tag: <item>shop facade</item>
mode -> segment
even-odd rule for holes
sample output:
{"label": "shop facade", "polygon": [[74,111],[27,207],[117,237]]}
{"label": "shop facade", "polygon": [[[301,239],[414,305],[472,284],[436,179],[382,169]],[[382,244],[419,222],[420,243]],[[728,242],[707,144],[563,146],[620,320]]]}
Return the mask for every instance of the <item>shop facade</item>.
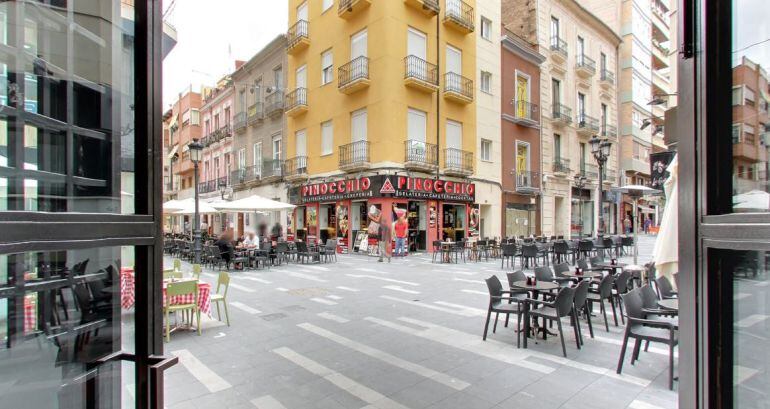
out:
{"label": "shop facade", "polygon": [[367,227],[369,223],[368,215],[372,206],[382,212],[390,212],[390,221],[396,221],[395,208],[404,209],[409,224],[408,235],[408,247],[410,251],[432,251],[432,241],[450,239],[455,241],[478,235],[479,221],[479,209],[475,202],[475,184],[456,180],[413,177],[402,175],[375,175],[307,184],[300,186],[295,194],[290,195],[290,201],[296,205],[288,231],[291,238],[314,242],[325,242],[330,239],[336,239],[343,251],[356,252],[361,248],[361,244],[368,241]]}

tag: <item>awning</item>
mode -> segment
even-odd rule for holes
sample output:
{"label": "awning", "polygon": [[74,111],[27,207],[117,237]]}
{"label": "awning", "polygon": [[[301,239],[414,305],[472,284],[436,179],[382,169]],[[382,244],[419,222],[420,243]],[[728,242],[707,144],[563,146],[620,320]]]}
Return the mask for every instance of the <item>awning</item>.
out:
{"label": "awning", "polygon": [[173,158],[177,153],[179,145],[177,144],[175,144],[171,149],[170,154],[169,152],[168,159],[170,160],[174,159]]}

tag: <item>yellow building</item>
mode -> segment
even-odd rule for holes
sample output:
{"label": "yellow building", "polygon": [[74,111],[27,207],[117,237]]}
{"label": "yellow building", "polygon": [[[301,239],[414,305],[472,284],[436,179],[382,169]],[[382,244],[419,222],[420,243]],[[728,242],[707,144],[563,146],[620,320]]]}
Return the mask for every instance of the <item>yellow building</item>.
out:
{"label": "yellow building", "polygon": [[[476,28],[475,1],[445,0],[289,0],[289,14],[287,87],[285,102],[287,125],[285,177],[296,185],[308,186],[318,182],[342,181],[363,176],[404,176],[427,178],[461,182],[474,173],[476,138],[475,74],[476,70]],[[393,202],[408,209],[418,219],[413,222],[421,233],[422,246],[442,234],[442,191],[422,197],[437,204],[436,231],[430,234],[429,208],[431,203],[408,204],[411,194],[399,191],[405,185],[395,187],[398,193],[367,192],[371,203],[383,198],[379,206],[391,206]],[[308,209],[300,209],[293,228],[306,234],[344,238],[344,234],[337,234],[336,213],[325,215],[321,197],[316,200],[300,191],[299,204],[309,204]],[[349,193],[324,198],[349,207],[341,211],[359,212]],[[454,227],[467,232],[475,222],[468,205]],[[350,240],[365,220],[363,213],[351,216]],[[447,201],[463,201],[450,196]],[[318,226],[307,225],[306,219]]]}

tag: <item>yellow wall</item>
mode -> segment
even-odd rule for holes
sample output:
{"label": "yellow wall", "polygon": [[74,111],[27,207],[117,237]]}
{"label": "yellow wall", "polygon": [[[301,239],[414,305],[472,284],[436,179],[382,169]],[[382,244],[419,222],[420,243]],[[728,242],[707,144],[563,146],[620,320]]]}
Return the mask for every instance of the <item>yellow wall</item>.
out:
{"label": "yellow wall", "polygon": [[[475,48],[477,32],[465,34],[443,24],[443,0],[441,15],[429,17],[400,0],[372,0],[371,6],[347,20],[338,16],[338,1],[328,10],[321,15],[321,0],[308,0],[310,47],[288,58],[287,82],[289,92],[295,88],[295,71],[305,63],[307,66],[308,111],[294,118],[287,118],[286,158],[295,157],[296,146],[294,134],[298,130],[306,129],[308,168],[309,175],[334,172],[338,167],[338,146],[350,143],[350,113],[366,106],[368,118],[367,138],[371,144],[370,157],[375,169],[377,163],[388,162],[404,163],[404,143],[407,133],[407,113],[409,107],[427,112],[426,142],[436,143],[436,97],[441,97],[441,139],[439,156],[443,167],[443,150],[446,146],[444,132],[446,118],[463,123],[463,149],[475,154],[476,138],[476,103],[464,105],[446,100],[443,96],[446,50],[446,43],[462,50],[463,76],[476,81],[476,63]],[[436,22],[438,18],[441,41],[439,75],[441,89],[431,95],[417,91],[404,85],[404,61],[407,51],[407,31],[410,26],[427,34],[427,61],[436,64]],[[350,61],[350,37],[364,29],[368,29],[368,47],[370,87],[347,96],[337,89],[338,68]],[[334,137],[333,154],[321,157],[321,132],[320,123],[333,119]],[[333,49],[334,79],[331,83],[321,86],[321,53]],[[289,0],[289,27],[296,23],[296,9],[303,1]],[[475,0],[465,1],[475,8]],[[474,81],[474,94],[478,86]]]}

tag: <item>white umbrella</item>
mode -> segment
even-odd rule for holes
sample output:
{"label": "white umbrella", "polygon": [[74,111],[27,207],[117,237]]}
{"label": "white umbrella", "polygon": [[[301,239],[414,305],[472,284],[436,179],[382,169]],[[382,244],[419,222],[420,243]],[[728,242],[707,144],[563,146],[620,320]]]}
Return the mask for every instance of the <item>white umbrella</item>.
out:
{"label": "white umbrella", "polygon": [[179,200],[173,199],[163,203],[163,211],[167,213],[171,213],[178,210],[182,209],[184,200]]}
{"label": "white umbrella", "polygon": [[[652,195],[659,194],[658,190],[642,185],[627,185],[613,189],[614,191],[627,194],[633,198],[633,204],[634,220],[638,221],[638,199],[646,195]],[[637,233],[638,229],[635,225],[633,229],[634,233],[634,265],[638,264],[638,238]]]}
{"label": "white umbrella", "polygon": [[[193,215],[195,212],[195,203],[194,199],[183,201],[181,206],[178,210],[171,212],[172,214],[183,215]],[[207,203],[199,201],[199,207],[198,212],[199,214],[218,213],[218,210]]]}
{"label": "white umbrella", "polygon": [[660,229],[653,250],[653,257],[655,264],[657,273],[668,278],[671,283],[676,283],[673,279],[673,274],[678,272],[678,158],[676,155],[666,170],[671,173],[664,184],[664,188],[666,195],[666,204],[660,225]]}
{"label": "white umbrella", "polygon": [[770,193],[758,190],[753,190],[748,192],[739,194],[733,196],[733,209],[736,211],[768,211],[770,208]]}
{"label": "white umbrella", "polygon": [[257,195],[253,195],[248,197],[230,202],[220,203],[213,203],[212,206],[223,212],[237,213],[244,212],[273,211],[290,210],[295,208],[295,206],[290,204],[272,200]]}

